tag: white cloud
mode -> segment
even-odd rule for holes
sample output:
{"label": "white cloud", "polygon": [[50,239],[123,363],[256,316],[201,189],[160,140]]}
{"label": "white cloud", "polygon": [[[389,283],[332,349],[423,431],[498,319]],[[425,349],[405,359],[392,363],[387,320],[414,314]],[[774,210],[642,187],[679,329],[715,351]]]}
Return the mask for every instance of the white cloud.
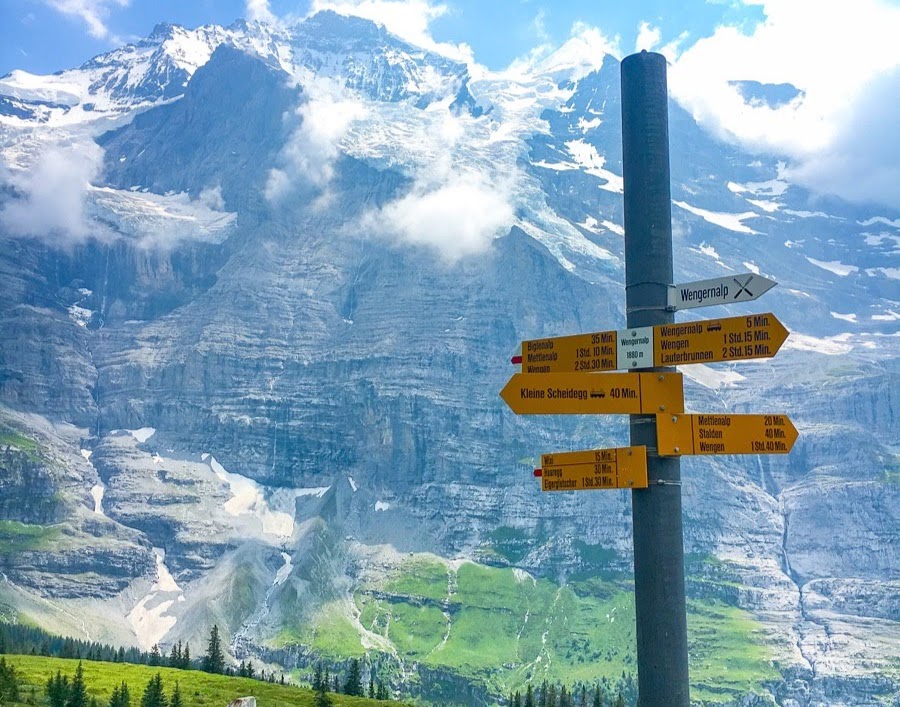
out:
{"label": "white cloud", "polygon": [[334,166],[340,154],[340,142],[354,121],[365,116],[366,109],[363,103],[349,96],[334,82],[322,79],[311,79],[304,82],[307,99],[295,112],[301,123],[292,133],[280,155],[282,167],[270,170],[264,196],[271,201],[277,201],[295,187],[311,187],[321,190],[325,189],[334,176]]}
{"label": "white cloud", "polygon": [[515,221],[514,195],[518,176],[514,168],[498,176],[499,165],[482,166],[476,171],[464,167],[468,160],[459,160],[460,154],[470,148],[467,127],[472,128],[473,119],[465,115],[457,116],[442,110],[407,136],[410,142],[423,148],[408,169],[412,176],[412,185],[404,195],[380,208],[369,212],[362,218],[361,229],[399,243],[426,247],[434,251],[448,263],[486,251],[494,239],[506,233]]}
{"label": "white cloud", "polygon": [[[861,190],[855,176],[863,169],[846,149],[857,142],[852,133],[867,123],[882,132],[880,139],[895,142],[890,125],[900,117],[900,109],[881,78],[900,65],[900,6],[881,0],[859,0],[853,3],[822,2],[818,0],[743,0],[746,5],[761,5],[766,18],[748,33],[735,26],[719,26],[712,36],[701,39],[677,56],[670,73],[671,93],[702,123],[717,134],[750,147],[790,156],[793,176],[807,186],[855,199]],[[749,104],[730,80],[753,80],[762,83],[790,83],[805,93],[779,108]],[[881,157],[872,149],[868,155],[882,166],[873,165],[880,175],[870,187],[884,191],[880,186],[891,178],[887,154]],[[858,110],[864,104],[877,114],[863,117]],[[828,170],[828,174],[814,174],[816,168]]]}
{"label": "white cloud", "polygon": [[432,36],[429,27],[433,21],[449,12],[448,5],[441,3],[434,3],[429,0],[312,0],[310,15],[323,10],[331,10],[343,15],[352,15],[371,20],[384,26],[388,31],[413,44],[470,65],[474,64],[474,57],[471,47],[463,43],[457,44],[436,42]]}
{"label": "white cloud", "polygon": [[897,133],[897,127],[900,123],[900,106],[897,101],[900,94],[900,67],[871,81],[857,101],[835,118],[836,134],[828,149],[812,153],[786,168],[784,175],[787,179],[803,184],[817,191],[836,194],[856,203],[876,202],[896,207],[900,202],[900,137]]}
{"label": "white cloud", "polygon": [[652,27],[648,22],[642,21],[639,26],[636,42],[635,49],[636,53],[643,50],[651,51],[660,43],[661,35],[659,28]]}
{"label": "white cloud", "polygon": [[388,204],[379,211],[369,215],[363,223],[371,229],[410,244],[426,246],[435,250],[448,262],[455,262],[463,257],[484,252],[496,237],[503,235],[513,224],[515,214],[510,202],[509,190],[503,185],[489,184],[478,174],[454,174],[438,186],[427,186],[420,182],[405,196]]}
{"label": "white cloud", "polygon": [[16,194],[0,210],[0,224],[12,235],[37,237],[57,244],[83,241],[96,232],[85,213],[85,204],[91,182],[100,176],[103,160],[103,150],[92,141],[51,146],[46,150],[28,170],[9,172],[5,178]]}
{"label": "white cloud", "polygon": [[540,8],[531,22],[531,27],[539,41],[543,44],[550,42],[551,38],[546,28],[546,9]]}
{"label": "white cloud", "polygon": [[90,35],[99,39],[106,39],[109,35],[109,30],[105,23],[111,9],[115,7],[127,7],[131,0],[43,0],[47,5],[64,15],[81,18],[86,25]]}
{"label": "white cloud", "polygon": [[621,58],[618,35],[611,39],[607,37],[597,28],[578,21],[573,24],[568,40],[554,50],[550,43],[544,43],[533,49],[525,56],[515,59],[505,71],[512,75],[538,74],[552,77],[557,81],[571,80],[575,81],[600,68],[606,54]]}
{"label": "white cloud", "polygon": [[277,17],[271,12],[269,0],[245,0],[245,14],[248,20],[264,22],[274,24],[278,22]]}

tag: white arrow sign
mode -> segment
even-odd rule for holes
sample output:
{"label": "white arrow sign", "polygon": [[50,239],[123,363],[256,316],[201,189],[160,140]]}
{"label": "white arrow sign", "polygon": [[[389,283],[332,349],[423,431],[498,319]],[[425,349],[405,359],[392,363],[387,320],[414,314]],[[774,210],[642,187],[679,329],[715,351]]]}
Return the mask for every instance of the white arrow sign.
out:
{"label": "white arrow sign", "polygon": [[751,301],[756,299],[776,285],[776,281],[751,273],[744,273],[726,277],[674,285],[669,290],[668,304],[670,309],[678,310]]}

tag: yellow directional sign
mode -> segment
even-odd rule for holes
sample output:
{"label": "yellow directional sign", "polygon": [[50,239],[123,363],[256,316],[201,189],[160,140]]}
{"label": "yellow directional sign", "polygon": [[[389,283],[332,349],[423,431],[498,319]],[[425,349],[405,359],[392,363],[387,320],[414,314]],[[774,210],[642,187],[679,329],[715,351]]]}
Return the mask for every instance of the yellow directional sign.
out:
{"label": "yellow directional sign", "polygon": [[657,439],[658,453],[663,456],[722,454],[785,454],[790,452],[798,436],[798,432],[788,417],[780,414],[763,415],[757,414],[657,414]]}
{"label": "yellow directional sign", "polygon": [[616,330],[527,341],[521,343],[522,373],[583,372],[597,372],[617,370]]}
{"label": "yellow directional sign", "polygon": [[543,491],[587,490],[644,488],[648,486],[647,473],[646,447],[642,446],[628,447],[542,455],[541,483]]}
{"label": "yellow directional sign", "polygon": [[788,336],[788,332],[773,313],[723,318],[676,324],[636,328],[524,341],[521,346],[522,373],[600,372],[626,369],[766,358],[774,356]]}
{"label": "yellow directional sign", "polygon": [[499,394],[516,414],[650,414],[660,412],[679,413],[684,411],[682,375],[677,373],[617,373],[601,374],[567,373],[540,375],[515,373]]}
{"label": "yellow directional sign", "polygon": [[774,356],[788,336],[788,332],[774,314],[768,313],[741,317],[733,317],[670,325],[654,326],[654,363],[658,366],[768,358]]}

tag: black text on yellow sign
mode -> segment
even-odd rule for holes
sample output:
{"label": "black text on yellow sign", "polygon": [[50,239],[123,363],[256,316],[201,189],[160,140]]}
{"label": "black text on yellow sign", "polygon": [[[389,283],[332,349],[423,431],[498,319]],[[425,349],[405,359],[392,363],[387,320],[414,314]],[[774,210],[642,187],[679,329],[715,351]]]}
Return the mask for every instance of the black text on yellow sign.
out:
{"label": "black text on yellow sign", "polygon": [[774,357],[789,333],[773,313],[760,314],[592,333],[525,341],[521,345],[522,373],[542,374],[571,372],[599,372],[661,366],[736,361]]}
{"label": "black text on yellow sign", "polygon": [[673,415],[657,414],[657,434],[658,454],[665,456],[723,454],[789,454],[799,434],[788,416],[781,414],[681,414]]}
{"label": "black text on yellow sign", "polygon": [[574,373],[552,374],[528,374],[518,373],[513,375],[500,394],[515,414],[649,414],[661,412],[684,412],[682,375],[678,373],[614,373],[596,374]]}
{"label": "black text on yellow sign", "polygon": [[646,447],[641,446],[628,447],[542,455],[541,484],[543,491],[567,491],[648,488]]}

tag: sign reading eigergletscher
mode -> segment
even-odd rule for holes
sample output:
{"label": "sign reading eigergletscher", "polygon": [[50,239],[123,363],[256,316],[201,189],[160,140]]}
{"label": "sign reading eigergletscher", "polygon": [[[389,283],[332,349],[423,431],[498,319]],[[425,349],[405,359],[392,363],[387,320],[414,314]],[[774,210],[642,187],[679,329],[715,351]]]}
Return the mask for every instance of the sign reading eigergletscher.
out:
{"label": "sign reading eigergletscher", "polygon": [[549,454],[541,455],[541,485],[543,491],[590,490],[648,488],[646,447],[642,446],[629,447]]}

